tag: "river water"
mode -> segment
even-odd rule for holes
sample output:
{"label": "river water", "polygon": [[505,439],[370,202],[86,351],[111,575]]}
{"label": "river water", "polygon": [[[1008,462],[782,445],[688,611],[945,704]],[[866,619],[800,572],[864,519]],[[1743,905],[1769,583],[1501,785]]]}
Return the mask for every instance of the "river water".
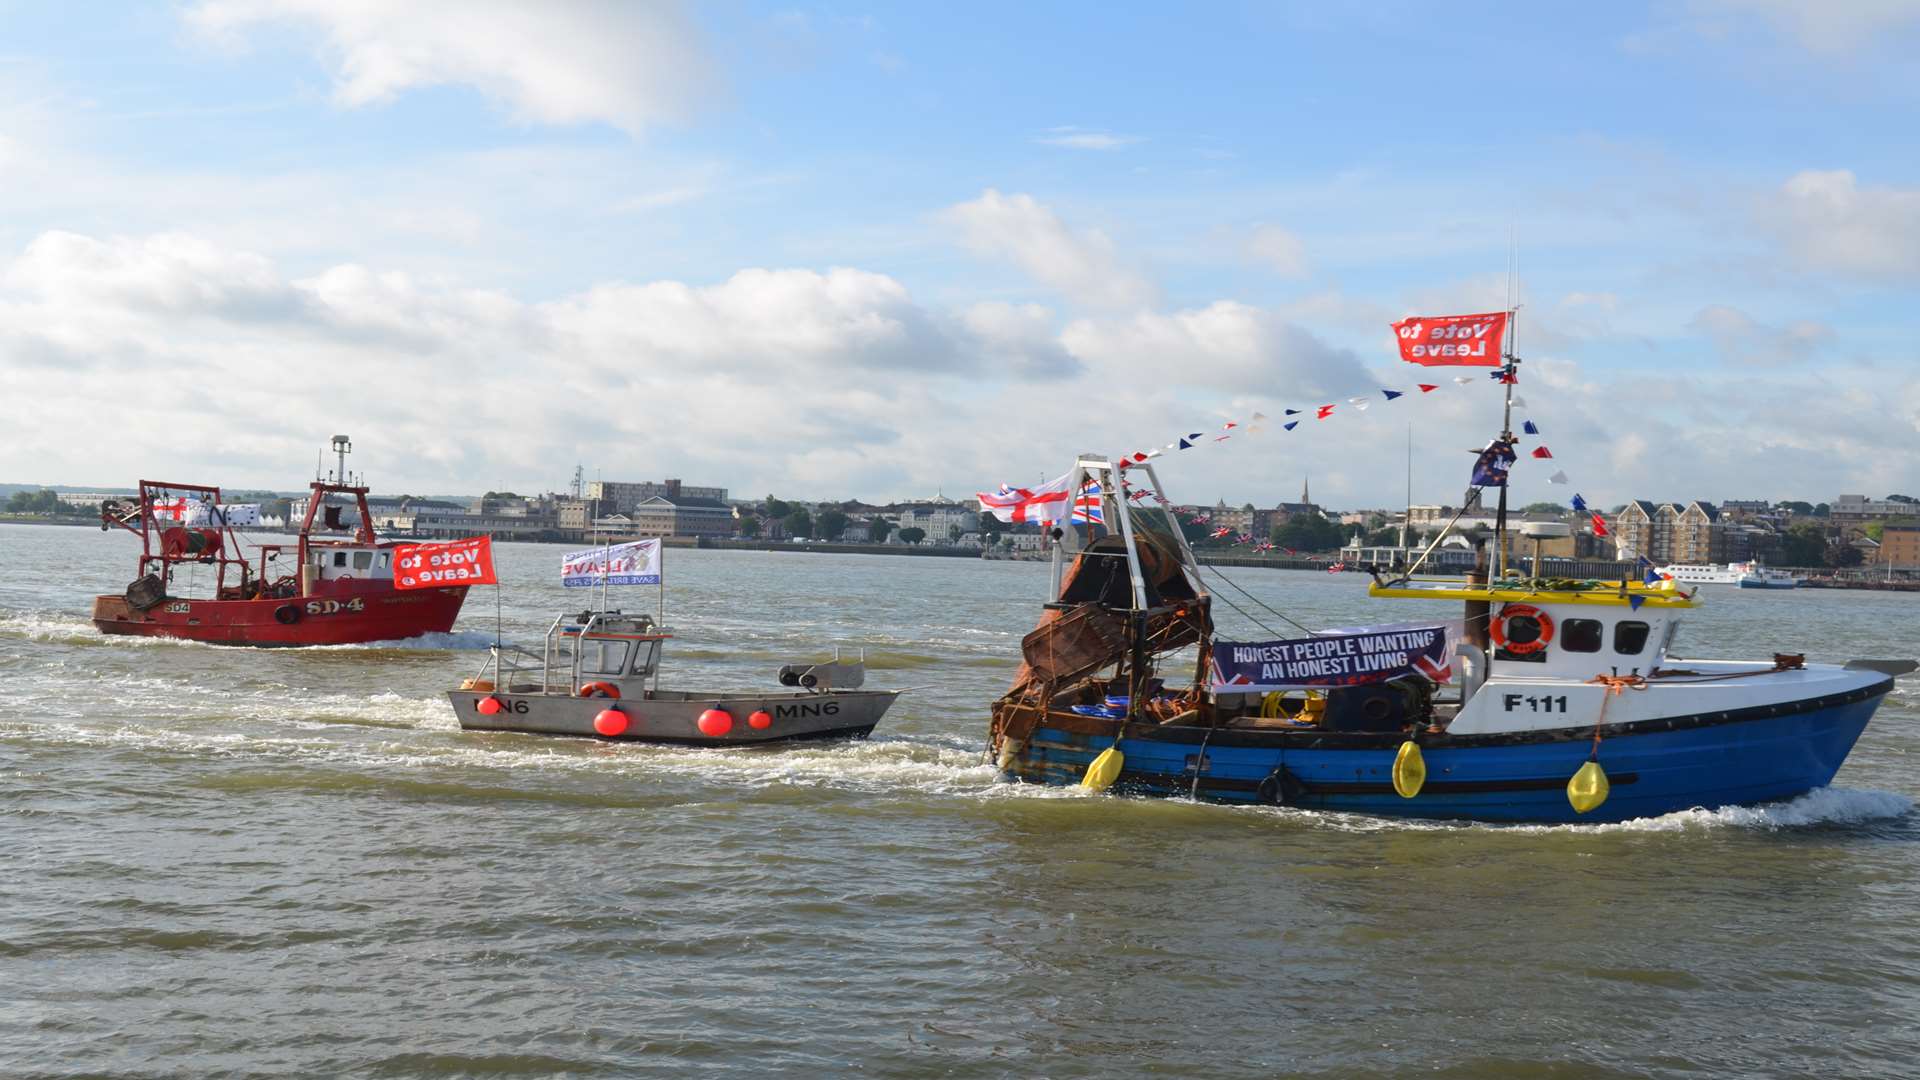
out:
{"label": "river water", "polygon": [[[668,749],[459,730],[442,691],[478,669],[494,633],[494,590],[476,590],[454,634],[410,645],[261,651],[98,637],[86,619],[91,595],[126,585],[137,542],[89,529],[0,526],[0,1074],[7,1077],[841,1075],[1614,1077],[1911,1075],[1920,1056],[1920,680],[1902,679],[1832,788],[1777,807],[1686,813],[1609,827],[1489,827],[1117,798],[1001,784],[982,760],[987,704],[1005,688],[1047,580],[1042,564],[771,552],[669,551],[667,687],[768,687],[779,663],[865,649],[871,686],[913,686],[868,742],[783,749]],[[1897,593],[1715,591],[1675,648],[1687,656],[1920,657],[1920,602]],[[1236,569],[1232,579],[1308,626],[1399,621],[1442,613],[1416,603],[1367,599],[1359,576]],[[586,599],[558,585],[559,546],[499,545],[505,636],[535,646],[552,616]],[[651,588],[623,591],[629,609],[654,606]],[[1261,633],[1223,609],[1226,630]]]}

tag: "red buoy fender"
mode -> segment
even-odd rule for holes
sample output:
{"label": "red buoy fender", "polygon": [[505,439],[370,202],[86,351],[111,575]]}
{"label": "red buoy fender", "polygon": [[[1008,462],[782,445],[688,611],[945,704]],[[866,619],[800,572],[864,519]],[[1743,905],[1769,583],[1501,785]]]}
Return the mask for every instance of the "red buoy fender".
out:
{"label": "red buoy fender", "polygon": [[774,719],[771,713],[764,709],[759,709],[751,713],[748,718],[748,725],[755,730],[765,730],[771,727]]}
{"label": "red buoy fender", "polygon": [[583,685],[578,692],[578,696],[585,697],[601,697],[618,700],[621,696],[619,687],[611,682],[601,681],[595,681]]}
{"label": "red buoy fender", "polygon": [[629,726],[629,718],[616,707],[610,707],[599,712],[594,718],[593,725],[596,732],[602,736],[612,738],[625,733]]}
{"label": "red buoy fender", "polygon": [[[1520,603],[1508,603],[1490,623],[1490,636],[1495,645],[1516,656],[1530,655],[1547,647],[1553,638],[1555,629],[1552,617],[1542,610],[1532,605]],[[1514,641],[1509,631],[1508,622],[1523,618],[1533,620],[1538,628],[1538,636],[1530,640]]]}
{"label": "red buoy fender", "polygon": [[717,708],[711,708],[702,712],[698,718],[696,726],[701,733],[709,737],[721,737],[726,735],[732,730],[734,719],[730,712]]}

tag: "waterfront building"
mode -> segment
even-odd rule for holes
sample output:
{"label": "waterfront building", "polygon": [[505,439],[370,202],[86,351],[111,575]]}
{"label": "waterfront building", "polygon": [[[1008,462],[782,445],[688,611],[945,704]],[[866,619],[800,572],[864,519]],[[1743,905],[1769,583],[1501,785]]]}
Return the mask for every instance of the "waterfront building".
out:
{"label": "waterfront building", "polygon": [[692,537],[727,538],[734,534],[735,520],[733,508],[719,498],[657,495],[643,500],[626,512],[631,524],[625,535],[644,537]]}
{"label": "waterfront building", "polygon": [[1879,565],[1895,569],[1920,569],[1920,524],[1890,524],[1883,526],[1878,550],[1875,554],[1875,561]]}
{"label": "waterfront building", "polygon": [[1900,500],[1874,500],[1861,495],[1841,494],[1830,505],[1829,522],[1833,527],[1859,526],[1878,521],[1893,519],[1920,518],[1920,505]]}
{"label": "waterfront building", "polygon": [[956,526],[961,534],[978,530],[980,523],[978,513],[950,500],[942,502],[911,506],[902,510],[897,523],[900,529],[917,528],[924,530],[927,540],[944,543],[952,538]]}
{"label": "waterfront building", "polygon": [[686,485],[679,479],[667,479],[657,482],[590,481],[585,484],[584,498],[600,503],[608,512],[627,512],[649,499],[656,497],[706,499],[724,503],[727,499],[727,488]]}
{"label": "waterfront building", "polygon": [[1636,500],[1627,504],[1608,525],[1614,534],[1617,557],[1624,562],[1644,557],[1658,565],[1715,563],[1728,561],[1726,529],[1714,504],[1698,500],[1685,504]]}

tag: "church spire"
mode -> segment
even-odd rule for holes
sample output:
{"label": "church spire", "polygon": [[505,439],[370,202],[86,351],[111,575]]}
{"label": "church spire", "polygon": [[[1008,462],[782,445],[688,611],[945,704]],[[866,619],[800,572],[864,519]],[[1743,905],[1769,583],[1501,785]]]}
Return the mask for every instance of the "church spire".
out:
{"label": "church spire", "polygon": [[1310,476],[1303,474],[1303,488],[1300,502],[1304,505],[1311,505],[1309,482]]}

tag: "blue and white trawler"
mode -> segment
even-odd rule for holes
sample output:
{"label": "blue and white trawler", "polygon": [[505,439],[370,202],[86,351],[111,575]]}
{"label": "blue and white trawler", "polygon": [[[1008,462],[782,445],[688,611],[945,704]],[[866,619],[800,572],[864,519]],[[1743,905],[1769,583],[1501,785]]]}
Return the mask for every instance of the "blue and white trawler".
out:
{"label": "blue and white trawler", "polygon": [[[1393,816],[1535,822],[1611,821],[1791,798],[1830,783],[1875,710],[1911,660],[1813,664],[1786,653],[1759,661],[1682,660],[1669,652],[1678,624],[1697,599],[1673,583],[1545,581],[1521,576],[1375,580],[1370,596],[1427,602],[1428,622],[1311,635],[1296,641],[1234,645],[1216,640],[1202,572],[1170,514],[1130,506],[1127,476],[1145,473],[1154,493],[1164,492],[1150,468],[1083,456],[1075,465],[1070,490],[1102,492],[1106,535],[1090,540],[1069,562],[1057,546],[1053,594],[1039,625],[1023,640],[1024,663],[1012,689],[993,707],[990,747],[1001,773],[1016,780]],[[1175,667],[1192,673],[1187,686],[1169,684]],[[1262,679],[1296,689],[1267,689]]]}

